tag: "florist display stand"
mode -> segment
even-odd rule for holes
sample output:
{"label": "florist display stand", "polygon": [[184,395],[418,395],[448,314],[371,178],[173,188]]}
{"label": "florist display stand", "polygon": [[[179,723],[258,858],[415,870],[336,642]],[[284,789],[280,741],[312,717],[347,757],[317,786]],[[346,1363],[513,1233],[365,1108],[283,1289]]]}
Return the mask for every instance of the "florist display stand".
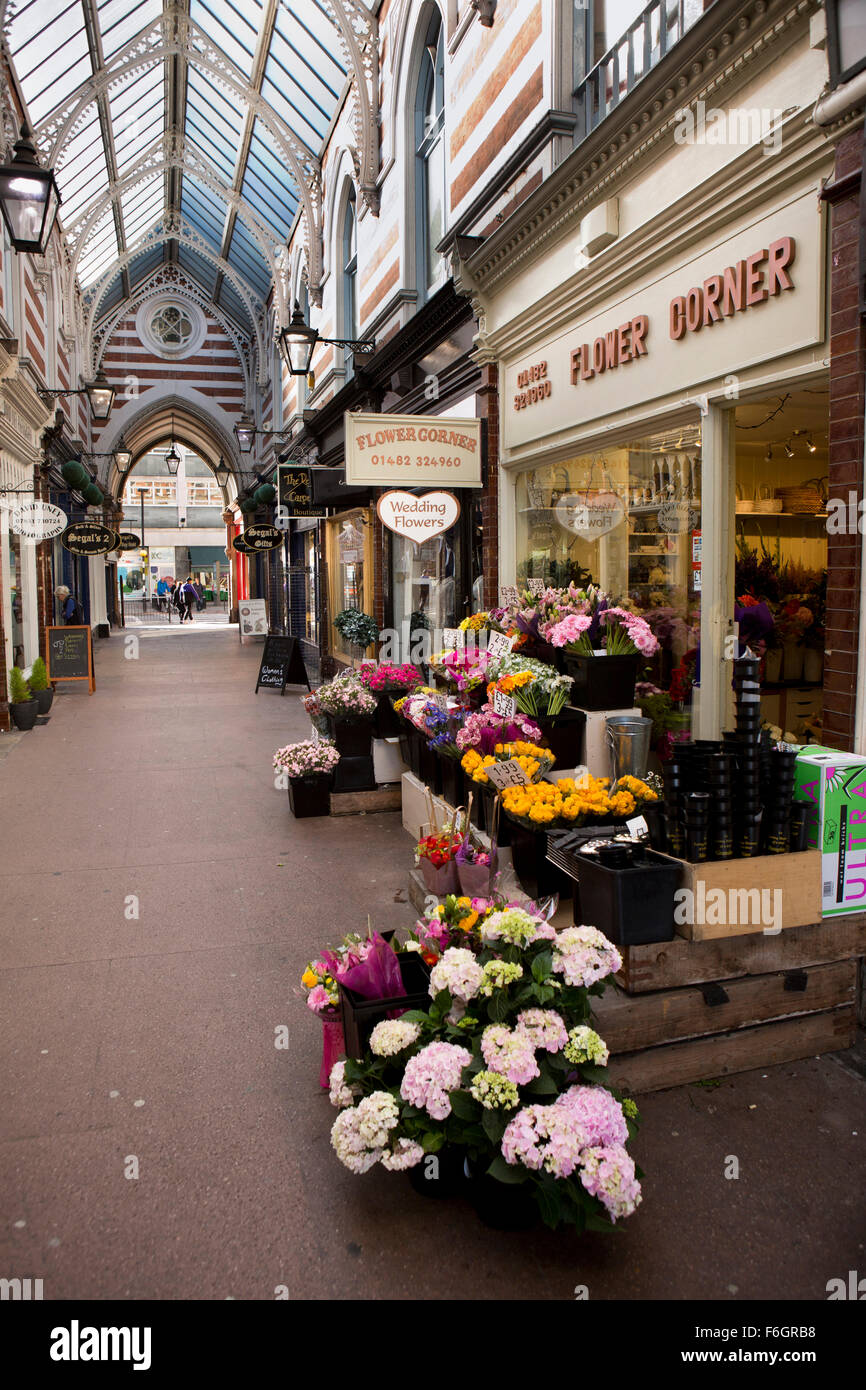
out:
{"label": "florist display stand", "polygon": [[634,701],[635,687],[641,660],[640,654],[608,655],[604,652],[588,656],[565,651],[565,670],[573,679],[573,703],[583,710],[614,710],[632,707]]}

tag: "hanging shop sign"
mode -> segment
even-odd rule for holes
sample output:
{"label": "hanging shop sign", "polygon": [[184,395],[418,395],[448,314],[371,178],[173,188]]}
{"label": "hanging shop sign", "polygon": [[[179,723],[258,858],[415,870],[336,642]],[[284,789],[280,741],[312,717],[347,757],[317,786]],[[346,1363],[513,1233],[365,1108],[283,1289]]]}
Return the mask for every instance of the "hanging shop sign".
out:
{"label": "hanging shop sign", "polygon": [[92,633],[89,625],[49,626],[46,630],[47,675],[49,682],[64,681],[89,681],[89,693],[94,693],[95,685],[92,645]]}
{"label": "hanging shop sign", "polygon": [[277,508],[286,518],[321,517],[325,515],[325,507],[313,504],[314,490],[312,468],[288,464],[278,466],[277,473]]}
{"label": "hanging shop sign", "polygon": [[755,365],[820,343],[824,338],[823,277],[825,221],[811,188],[771,213],[756,218],[747,227],[647,282],[540,345],[529,360],[516,360],[503,374],[507,449],[574,428],[577,401],[581,426],[658,397],[661,386],[665,393],[683,392]]}
{"label": "hanging shop sign", "polygon": [[451,528],[460,517],[460,502],[451,492],[437,491],[416,495],[398,489],[384,494],[378,499],[377,510],[380,519],[386,528],[420,545]]}
{"label": "hanging shop sign", "polygon": [[[282,533],[277,527],[267,524],[253,524],[245,529],[243,533],[244,548],[242,553],[260,553],[279,547],[282,543],[283,537]],[[239,538],[235,538],[235,549],[239,548],[237,543]]]}
{"label": "hanging shop sign", "polygon": [[591,493],[583,492],[563,495],[556,502],[554,512],[557,522],[566,530],[584,539],[595,539],[609,533],[622,523],[625,518],[625,504],[618,494],[606,491]]}
{"label": "hanging shop sign", "polygon": [[345,413],[346,480],[348,484],[389,488],[397,485],[420,486],[442,484],[448,487],[479,487],[481,483],[481,422],[477,419],[447,417],[352,413]]}
{"label": "hanging shop sign", "polygon": [[126,551],[137,550],[141,548],[141,538],[134,533],[123,531],[118,533],[119,547],[122,551]]}
{"label": "hanging shop sign", "polygon": [[68,517],[58,506],[42,501],[34,501],[20,504],[11,512],[11,531],[24,539],[36,542],[54,538],[62,533],[67,527]]}
{"label": "hanging shop sign", "polygon": [[60,537],[62,545],[70,552],[82,556],[88,556],[108,553],[117,548],[119,541],[118,533],[111,529],[98,523],[90,522],[78,522],[67,527]]}

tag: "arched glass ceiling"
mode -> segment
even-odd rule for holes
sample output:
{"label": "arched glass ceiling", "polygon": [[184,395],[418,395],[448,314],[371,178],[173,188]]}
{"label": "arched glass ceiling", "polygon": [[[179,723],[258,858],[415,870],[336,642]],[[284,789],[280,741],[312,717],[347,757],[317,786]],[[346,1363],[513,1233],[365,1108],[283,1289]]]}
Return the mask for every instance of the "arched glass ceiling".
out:
{"label": "arched glass ceiling", "polygon": [[[232,268],[257,300],[267,300],[272,272],[251,224],[259,221],[269,248],[286,240],[299,207],[299,193],[284,155],[268,126],[204,61],[193,40],[175,55],[161,48],[157,32],[164,15],[186,14],[228,66],[224,75],[261,96],[302,148],[318,156],[346,83],[339,31],[319,0],[138,0],[13,0],[7,22],[10,52],[36,135],[92,92],[94,99],[78,108],[72,135],[66,134],[55,168],[62,197],[61,220],[68,230],[106,198],[113,183],[121,186],[87,231],[77,268],[82,290],[92,292],[119,258],[128,256],[157,224],[168,226],[159,243],[120,267],[104,288],[99,315],[118,304],[162,259],[181,262],[225,310],[246,327],[249,312],[228,277],[170,232],[179,218]],[[168,135],[175,137],[183,158],[182,168],[156,160],[152,175],[125,188],[122,184]],[[150,49],[155,59],[112,80],[110,74],[134,53]]]}

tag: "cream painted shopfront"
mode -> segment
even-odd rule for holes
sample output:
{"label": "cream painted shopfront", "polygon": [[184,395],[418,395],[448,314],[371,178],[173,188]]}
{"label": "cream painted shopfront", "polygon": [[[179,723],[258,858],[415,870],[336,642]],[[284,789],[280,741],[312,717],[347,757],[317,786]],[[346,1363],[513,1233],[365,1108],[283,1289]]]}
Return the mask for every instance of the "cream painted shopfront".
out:
{"label": "cream painted shopfront", "polygon": [[[499,347],[501,395],[500,583],[543,579],[555,586],[593,581],[649,616],[663,646],[648,679],[691,711],[693,734],[710,738],[728,725],[733,624],[740,618],[740,636],[766,648],[762,696],[765,717],[799,733],[821,727],[821,592],[826,588],[826,495],[828,386],[825,325],[826,235],[816,170],[768,209],[755,207],[637,275],[626,244],[616,248],[604,297],[576,281],[571,300],[587,307],[569,320],[561,311],[546,333],[541,314],[530,340],[518,324],[505,323],[487,338]],[[774,576],[816,587],[812,647],[785,617],[786,599]],[[768,581],[776,602],[752,604]],[[535,266],[538,283],[550,283],[543,262]],[[548,311],[567,297],[555,292],[546,301]]]}

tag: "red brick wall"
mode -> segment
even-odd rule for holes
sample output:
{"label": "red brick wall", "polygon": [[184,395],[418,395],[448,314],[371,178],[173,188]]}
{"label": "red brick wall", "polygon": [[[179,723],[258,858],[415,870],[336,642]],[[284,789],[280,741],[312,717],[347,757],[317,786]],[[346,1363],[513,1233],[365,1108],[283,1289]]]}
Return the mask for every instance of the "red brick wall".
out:
{"label": "red brick wall", "polygon": [[[829,497],[847,499],[855,491],[859,503],[863,496],[864,438],[864,372],[866,368],[866,332],[859,316],[858,299],[859,223],[859,180],[854,179],[838,199],[831,194],[831,242],[830,325],[831,339],[829,440]],[[824,711],[823,737],[829,746],[853,750],[859,630],[859,594],[862,539],[858,534],[829,534],[828,539],[828,571]],[[843,138],[836,151],[835,181],[846,180],[861,170],[863,134],[858,130]]]}

